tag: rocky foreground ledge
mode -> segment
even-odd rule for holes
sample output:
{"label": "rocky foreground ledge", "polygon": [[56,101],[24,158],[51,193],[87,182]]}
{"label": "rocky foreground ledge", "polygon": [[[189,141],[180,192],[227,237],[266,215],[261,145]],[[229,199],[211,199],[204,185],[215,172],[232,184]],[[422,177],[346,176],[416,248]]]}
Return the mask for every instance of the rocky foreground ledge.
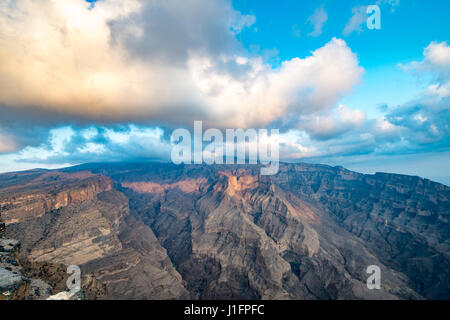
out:
{"label": "rocky foreground ledge", "polygon": [[20,249],[20,242],[17,240],[5,238],[0,238],[0,300],[18,299],[35,300],[46,299],[52,295],[52,287],[46,282],[38,278],[29,278],[23,275],[23,268],[19,262],[18,257],[18,253]]}
{"label": "rocky foreground ledge", "polygon": [[67,278],[66,266],[47,263],[32,263],[28,261],[21,261],[19,255],[21,244],[18,240],[6,238],[0,238],[0,300],[74,300],[98,298],[105,294],[104,288],[95,279],[88,277],[83,279],[86,286],[87,290],[82,290],[79,294],[75,295],[68,294],[65,287]]}
{"label": "rocky foreground ledge", "polygon": [[66,272],[67,268],[63,263],[58,265],[45,262],[38,263],[29,261],[20,256],[21,242],[15,239],[6,238],[6,224],[3,220],[0,211],[0,300],[79,300],[85,297],[92,299],[93,298],[102,297],[105,293],[104,287],[93,278],[89,276],[84,278],[88,291],[82,290],[76,294],[65,291],[66,281],[68,277]]}

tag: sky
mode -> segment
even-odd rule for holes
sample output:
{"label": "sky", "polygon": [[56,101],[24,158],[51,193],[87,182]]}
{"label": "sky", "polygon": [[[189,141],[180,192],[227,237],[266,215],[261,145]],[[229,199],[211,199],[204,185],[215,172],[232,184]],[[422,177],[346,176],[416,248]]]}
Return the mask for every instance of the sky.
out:
{"label": "sky", "polygon": [[[143,0],[110,0],[96,1],[74,0],[2,0],[0,4],[0,173],[35,168],[56,168],[88,162],[170,160],[170,133],[177,128],[192,128],[194,120],[202,120],[205,128],[276,128],[280,130],[280,160],[340,165],[363,173],[388,172],[416,175],[450,185],[450,38],[450,1],[398,0],[344,1],[288,0],[268,1],[248,0]],[[376,4],[380,9],[381,29],[368,29],[366,8]]]}

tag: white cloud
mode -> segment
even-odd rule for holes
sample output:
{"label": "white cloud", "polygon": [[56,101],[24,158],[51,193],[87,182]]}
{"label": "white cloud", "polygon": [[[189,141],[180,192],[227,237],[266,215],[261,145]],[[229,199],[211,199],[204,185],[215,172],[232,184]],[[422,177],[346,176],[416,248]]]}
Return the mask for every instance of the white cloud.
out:
{"label": "white cloud", "polygon": [[450,68],[450,46],[445,42],[437,43],[439,42],[431,42],[424,50],[424,56],[427,62],[428,62],[435,67],[446,68],[446,69]]}
{"label": "white cloud", "polygon": [[316,160],[321,159],[329,159],[333,157],[339,157],[352,156],[360,154],[368,154],[374,152],[377,147],[377,143],[373,134],[365,132],[354,132],[335,139],[325,140],[316,140],[303,131],[299,130],[291,130],[288,132],[280,135],[280,160],[285,161],[290,161],[304,159]]}
{"label": "white cloud", "polygon": [[434,84],[430,85],[427,89],[427,92],[429,95],[438,97],[440,99],[445,98],[450,96],[450,82],[446,82],[448,83],[438,84]]}
{"label": "white cloud", "polygon": [[[58,127],[50,130],[49,138],[40,145],[36,147],[27,147],[17,153],[10,155],[4,155],[0,156],[0,165],[6,159],[15,163],[44,163],[53,164],[68,163],[101,162],[129,160],[152,159],[169,160],[171,148],[170,142],[163,139],[163,129],[156,127],[143,127],[132,125],[126,125],[128,126],[75,128],[68,126]],[[86,134],[87,131],[93,133],[95,128],[96,134]]]}
{"label": "white cloud", "polygon": [[[354,32],[361,33],[364,29],[368,17],[367,12],[368,5],[364,5],[362,6],[357,6],[352,8],[352,14],[351,18],[347,22],[343,30],[343,36],[347,36]],[[390,9],[390,14],[394,13],[395,9],[400,5],[400,0],[377,0],[374,4],[382,8],[389,7]]]}
{"label": "white cloud", "polygon": [[397,133],[400,128],[396,126],[387,120],[383,117],[383,118],[377,120],[375,126],[375,132],[379,134],[393,134]]}
{"label": "white cloud", "polygon": [[419,74],[430,73],[437,76],[439,82],[443,83],[450,79],[450,47],[446,41],[442,42],[438,42],[432,41],[428,46],[424,48],[423,53],[424,59],[421,61],[415,61],[410,63],[406,65],[398,64],[402,69],[406,71],[411,71],[415,72]]}
{"label": "white cloud", "polygon": [[204,119],[210,126],[225,127],[250,127],[263,126],[276,121],[295,120],[300,115],[330,108],[359,81],[362,74],[357,58],[343,40],[333,39],[323,47],[313,51],[311,56],[283,61],[277,70],[264,63],[261,56],[252,56],[241,47],[235,38],[235,33],[254,22],[254,17],[242,15],[233,9],[229,1],[194,0],[181,3],[177,1],[98,1],[92,11],[87,3],[77,0],[49,1],[14,0],[3,2],[0,8],[0,102],[10,108],[41,110],[64,115],[69,121],[74,118],[108,122],[151,121],[175,125],[190,125],[195,119]]}
{"label": "white cloud", "polygon": [[420,63],[416,63],[415,66],[416,70],[420,72],[431,72],[436,76],[440,86],[450,86],[450,46],[445,42],[431,42],[424,50],[423,54],[425,59]]}
{"label": "white cloud", "polygon": [[102,154],[106,152],[107,150],[105,146],[101,144],[89,142],[90,143],[85,143],[87,144],[82,147],[80,147],[76,150],[79,152],[83,153],[98,154]]}
{"label": "white cloud", "polygon": [[421,94],[421,98],[432,103],[435,103],[442,100],[450,95],[450,46],[445,42],[433,42],[423,49],[423,61],[415,61],[405,65],[398,65],[404,70],[408,72],[412,72],[419,76],[431,76],[431,80],[432,82],[425,91]]}
{"label": "white cloud", "polygon": [[356,7],[352,8],[352,15],[350,19],[346,24],[343,31],[343,36],[347,36],[354,32],[358,32],[359,33],[363,31],[363,26],[366,22],[367,18],[367,12],[366,14],[367,6],[358,6],[360,7]]}
{"label": "white cloud", "polygon": [[318,113],[313,115],[301,117],[301,121],[299,125],[299,128],[307,132],[312,137],[316,139],[323,140],[334,138],[346,132],[362,126],[366,119],[366,115],[364,112],[357,110],[352,110],[343,105],[340,105],[332,111],[334,112]]}
{"label": "white cloud", "polygon": [[334,39],[323,47],[313,52],[311,56],[303,59],[296,58],[283,62],[279,69],[273,70],[268,66],[263,64],[260,58],[250,59],[246,65],[248,69],[243,79],[237,79],[227,74],[220,73],[212,68],[214,62],[209,59],[200,60],[196,59],[190,61],[189,69],[201,95],[206,103],[210,108],[209,115],[211,119],[222,119],[222,123],[226,126],[253,127],[263,126],[280,119],[287,121],[298,120],[300,115],[307,114],[330,108],[342,95],[350,90],[361,78],[363,71],[358,65],[358,60],[343,40]]}
{"label": "white cloud", "polygon": [[411,71],[417,75],[431,81],[426,89],[418,93],[416,97],[405,104],[391,111],[387,116],[388,120],[395,125],[403,127],[402,134],[403,139],[409,141],[412,147],[425,149],[433,147],[435,149],[447,149],[450,144],[450,128],[448,124],[450,119],[450,48],[446,42],[432,42],[423,50],[423,60],[413,62],[405,66],[400,66],[407,71]]}
{"label": "white cloud", "polygon": [[322,30],[325,23],[328,19],[328,15],[323,6],[318,8],[313,12],[313,13],[307,20],[308,23],[313,26],[313,31],[308,34],[308,36],[316,37],[322,34]]}

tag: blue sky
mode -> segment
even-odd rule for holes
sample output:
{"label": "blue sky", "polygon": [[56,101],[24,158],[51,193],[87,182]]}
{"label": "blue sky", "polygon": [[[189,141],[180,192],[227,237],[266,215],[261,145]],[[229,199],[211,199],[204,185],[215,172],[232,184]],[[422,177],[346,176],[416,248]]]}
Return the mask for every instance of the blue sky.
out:
{"label": "blue sky", "polygon": [[[284,0],[278,1],[238,0],[233,2],[236,9],[246,14],[251,14],[257,17],[253,26],[244,30],[238,38],[249,51],[258,46],[260,51],[277,49],[277,58],[281,61],[309,55],[310,51],[322,46],[333,37],[343,38],[351,49],[357,53],[360,63],[366,71],[362,84],[356,87],[352,95],[345,97],[343,103],[355,108],[362,108],[371,114],[378,115],[377,106],[381,104],[397,105],[410,100],[413,94],[426,87],[427,83],[411,76],[400,69],[398,65],[421,60],[423,49],[432,41],[442,42],[449,40],[450,24],[448,17],[450,6],[448,1],[397,1],[380,3],[382,26],[381,30],[368,30],[365,25],[361,25],[361,31],[355,31],[345,37],[343,31],[347,22],[352,18],[352,8],[378,3],[374,1],[300,1]],[[314,28],[306,22],[316,8],[324,7],[328,17],[319,36],[307,36]],[[299,29],[299,34],[294,33]]]}
{"label": "blue sky", "polygon": [[[147,1],[125,0],[84,1],[80,0],[44,1],[38,5],[30,0],[8,0],[0,4],[1,48],[3,57],[0,62],[0,172],[43,167],[52,168],[94,161],[130,161],[167,160],[170,149],[169,137],[172,130],[179,127],[191,128],[194,120],[203,120],[207,127],[281,128],[281,160],[327,163],[369,173],[380,171],[419,175],[450,185],[449,163],[450,159],[450,18],[450,1],[398,0],[350,1],[282,0],[278,1],[234,0]],[[369,30],[366,25],[365,7],[375,4],[381,9],[381,30]]]}

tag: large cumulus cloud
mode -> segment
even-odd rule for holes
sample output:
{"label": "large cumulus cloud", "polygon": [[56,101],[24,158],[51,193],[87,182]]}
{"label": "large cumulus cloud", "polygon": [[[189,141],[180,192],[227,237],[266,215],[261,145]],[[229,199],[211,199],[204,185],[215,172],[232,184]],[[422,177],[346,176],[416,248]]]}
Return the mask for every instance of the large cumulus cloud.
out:
{"label": "large cumulus cloud", "polygon": [[274,69],[259,56],[252,55],[245,51],[234,36],[244,28],[254,23],[255,17],[241,14],[233,9],[230,1],[195,0],[182,2],[169,0],[125,1],[112,0],[97,2],[93,9],[85,1],[75,0],[51,1],[7,0],[0,3],[0,100],[1,124],[5,129],[12,122],[29,122],[32,113],[35,124],[84,123],[155,123],[175,126],[192,124],[193,119],[201,119],[216,127],[259,127],[277,123],[288,123],[290,127],[303,115],[330,108],[360,80],[363,71],[355,55],[343,40],[333,39],[324,46],[312,52],[310,56],[283,61],[279,68]]}

